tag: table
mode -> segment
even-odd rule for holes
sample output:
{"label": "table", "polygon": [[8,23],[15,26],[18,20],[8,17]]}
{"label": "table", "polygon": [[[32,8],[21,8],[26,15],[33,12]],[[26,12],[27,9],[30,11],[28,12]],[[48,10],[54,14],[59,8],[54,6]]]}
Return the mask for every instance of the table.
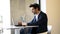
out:
{"label": "table", "polygon": [[[5,27],[2,29],[8,29],[6,30],[13,29],[15,30],[15,34],[20,34],[20,29],[22,28],[33,27],[39,27],[37,26],[24,26],[26,27],[22,26],[17,26],[19,27],[12,25],[10,26]],[[47,34],[51,34],[52,26],[53,25],[49,25],[47,26],[48,30]]]}
{"label": "table", "polygon": [[10,25],[12,26],[3,27],[3,29],[8,29],[6,30],[13,29],[15,30],[15,34],[20,34],[20,29],[23,28],[27,28],[31,27],[29,28],[34,27],[39,27],[37,26],[18,26]]}

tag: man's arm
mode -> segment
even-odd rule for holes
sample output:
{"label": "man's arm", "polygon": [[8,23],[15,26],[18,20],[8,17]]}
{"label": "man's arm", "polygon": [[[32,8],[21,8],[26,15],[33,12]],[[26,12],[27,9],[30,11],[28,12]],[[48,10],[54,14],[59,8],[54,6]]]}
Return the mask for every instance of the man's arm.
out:
{"label": "man's arm", "polygon": [[46,15],[41,15],[38,20],[37,22],[33,22],[33,19],[32,22],[27,24],[28,25],[38,25],[36,26],[40,25],[48,23],[47,22],[47,15],[45,14]]}
{"label": "man's arm", "polygon": [[33,20],[29,23],[22,23],[22,25],[29,25],[27,26],[36,25],[34,26],[38,25],[37,26],[44,24],[47,24],[47,15],[45,14],[46,15],[41,15],[38,20],[37,22],[33,22]]}

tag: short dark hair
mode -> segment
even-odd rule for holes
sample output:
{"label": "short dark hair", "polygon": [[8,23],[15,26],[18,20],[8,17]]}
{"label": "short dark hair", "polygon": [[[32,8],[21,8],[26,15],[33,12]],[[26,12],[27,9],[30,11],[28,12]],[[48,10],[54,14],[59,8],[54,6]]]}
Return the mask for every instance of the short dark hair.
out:
{"label": "short dark hair", "polygon": [[40,9],[40,5],[36,3],[32,4],[28,7],[34,7],[36,9],[37,7],[39,11]]}

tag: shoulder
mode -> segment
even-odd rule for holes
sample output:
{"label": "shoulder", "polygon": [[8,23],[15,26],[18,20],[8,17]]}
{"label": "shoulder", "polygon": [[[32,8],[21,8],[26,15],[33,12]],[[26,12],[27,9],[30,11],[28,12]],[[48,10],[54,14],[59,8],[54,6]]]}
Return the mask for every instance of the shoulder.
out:
{"label": "shoulder", "polygon": [[39,15],[39,17],[46,18],[47,16],[47,14],[41,11]]}

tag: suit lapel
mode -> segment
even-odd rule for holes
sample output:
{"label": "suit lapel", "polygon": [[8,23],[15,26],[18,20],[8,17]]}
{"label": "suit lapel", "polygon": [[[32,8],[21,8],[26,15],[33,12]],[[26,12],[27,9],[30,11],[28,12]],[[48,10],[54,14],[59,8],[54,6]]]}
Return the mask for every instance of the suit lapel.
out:
{"label": "suit lapel", "polygon": [[38,20],[41,18],[42,10],[38,16]]}

